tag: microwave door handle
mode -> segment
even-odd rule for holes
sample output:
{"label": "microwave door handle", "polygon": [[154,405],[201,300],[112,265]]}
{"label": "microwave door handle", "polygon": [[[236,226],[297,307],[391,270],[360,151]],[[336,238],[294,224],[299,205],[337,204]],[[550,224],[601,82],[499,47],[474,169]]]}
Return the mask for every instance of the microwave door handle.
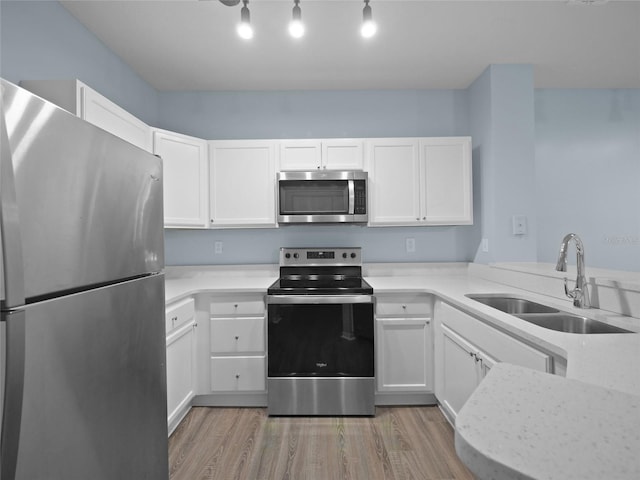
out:
{"label": "microwave door handle", "polygon": [[348,203],[349,201],[348,210],[348,214],[353,215],[354,215],[355,211],[355,189],[354,180],[350,179],[352,180],[348,180]]}

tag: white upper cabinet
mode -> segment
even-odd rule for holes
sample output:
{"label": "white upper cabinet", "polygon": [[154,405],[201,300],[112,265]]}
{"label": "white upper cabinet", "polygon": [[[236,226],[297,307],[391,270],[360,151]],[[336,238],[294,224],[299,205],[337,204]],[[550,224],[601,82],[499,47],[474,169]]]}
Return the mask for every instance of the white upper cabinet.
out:
{"label": "white upper cabinet", "polygon": [[408,226],[431,225],[464,225],[473,223],[472,204],[471,137],[440,137],[438,138],[407,138],[373,139],[367,140],[366,153],[367,169],[369,173],[370,207],[369,224],[373,226],[383,226],[404,225]]}
{"label": "white upper cabinet", "polygon": [[276,142],[267,140],[242,140],[238,141],[209,141],[210,209],[210,227],[276,227],[275,208],[275,163]]}
{"label": "white upper cabinet", "polygon": [[54,103],[87,121],[149,152],[152,152],[152,136],[151,129],[148,125],[113,102],[78,80],[36,80],[21,82],[21,86]]}
{"label": "white upper cabinet", "polygon": [[369,176],[369,225],[412,225],[418,221],[420,214],[420,191],[419,166],[419,143],[417,139],[407,138],[395,138],[383,139],[367,139],[367,168]]}
{"label": "white upper cabinet", "polygon": [[423,184],[421,191],[421,204],[423,215],[422,220],[431,225],[473,224],[472,200],[471,137],[441,137],[439,138],[425,138],[420,140],[421,158],[421,170],[420,177]]}
{"label": "white upper cabinet", "polygon": [[197,138],[159,129],[153,129],[153,152],[161,157],[163,161],[164,209],[165,227],[207,227],[209,223],[208,208],[209,204],[207,141]]}
{"label": "white upper cabinet", "polygon": [[363,156],[363,139],[336,139],[306,140],[279,140],[279,171],[327,169],[332,170],[362,170],[364,165]]}

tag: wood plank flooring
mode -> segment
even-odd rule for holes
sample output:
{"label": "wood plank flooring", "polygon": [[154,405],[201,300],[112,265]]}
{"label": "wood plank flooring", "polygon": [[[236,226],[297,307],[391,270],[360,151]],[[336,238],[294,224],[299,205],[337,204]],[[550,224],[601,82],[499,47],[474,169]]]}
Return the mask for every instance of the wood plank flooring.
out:
{"label": "wood plank flooring", "polygon": [[195,407],[186,417],[169,439],[170,479],[175,480],[228,480],[232,479],[269,480],[331,480],[335,479],[366,480],[388,479],[393,480],[472,480],[473,476],[459,460],[454,451],[453,431],[437,407],[378,407],[376,417],[268,417],[264,408],[219,408]]}

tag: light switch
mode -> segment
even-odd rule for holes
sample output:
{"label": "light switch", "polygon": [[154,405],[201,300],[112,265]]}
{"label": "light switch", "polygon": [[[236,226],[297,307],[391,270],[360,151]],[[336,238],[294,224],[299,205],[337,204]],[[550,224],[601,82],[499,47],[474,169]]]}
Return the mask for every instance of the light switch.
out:
{"label": "light switch", "polygon": [[525,235],[527,232],[527,220],[525,215],[514,215],[512,218],[512,231],[513,235]]}

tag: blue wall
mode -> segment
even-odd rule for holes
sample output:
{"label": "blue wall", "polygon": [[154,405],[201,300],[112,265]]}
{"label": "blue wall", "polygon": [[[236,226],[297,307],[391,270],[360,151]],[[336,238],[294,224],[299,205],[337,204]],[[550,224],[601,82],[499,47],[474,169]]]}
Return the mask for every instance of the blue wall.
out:
{"label": "blue wall", "polygon": [[[491,65],[470,87],[470,112],[476,172],[475,199],[480,205],[478,218],[481,226],[481,238],[486,239],[488,252],[479,247],[474,260],[484,263],[496,261],[536,261],[536,216],[534,188],[534,107],[533,70],[530,65]],[[512,220],[514,215],[525,215],[527,230],[525,234],[513,235]]]}
{"label": "blue wall", "polygon": [[[466,90],[265,92],[157,92],[55,1],[0,1],[0,76],[16,83],[24,79],[78,78],[151,125],[210,139],[473,135],[475,226],[465,227],[368,228],[312,226],[257,230],[166,231],[167,264],[234,263],[275,263],[278,247],[294,245],[363,245],[365,261],[532,261],[554,262],[561,237],[570,230],[581,235],[586,245],[587,265],[640,272],[640,90],[533,90],[533,70],[528,66],[491,66]],[[529,236],[516,238],[510,233],[510,217],[519,212],[529,216]],[[416,239],[416,253],[405,253],[405,238]],[[489,253],[478,250],[481,237],[489,238]],[[224,254],[213,254],[214,241],[224,242]]]}
{"label": "blue wall", "polygon": [[[461,90],[423,90],[419,91],[344,91],[256,92],[160,93],[161,128],[209,139],[230,139],[416,136],[445,136],[468,135],[468,94]],[[366,262],[448,261],[472,261],[476,246],[473,242],[475,227],[409,227],[368,228],[353,226],[287,226],[277,229],[183,231],[167,230],[165,234],[167,264],[254,263],[273,263],[278,261],[278,249],[283,246],[362,246]],[[408,254],[405,248],[405,238],[415,238],[416,251]],[[214,254],[214,241],[223,241],[223,254]]]}
{"label": "blue wall", "polygon": [[609,90],[605,89],[566,90],[546,89],[536,91],[535,127],[536,131],[536,201],[539,227],[537,255],[540,262],[555,262],[562,236],[571,231],[578,233],[585,244],[587,266],[603,267],[640,272],[640,90]]}
{"label": "blue wall", "polygon": [[1,0],[0,5],[0,76],[16,84],[25,79],[79,79],[147,123],[153,125],[158,120],[158,93],[71,15],[56,1],[9,1]]}
{"label": "blue wall", "polygon": [[322,138],[341,137],[447,136],[468,134],[468,107],[466,90],[384,90],[380,91],[302,91],[280,92],[178,92],[160,93],[160,127],[170,130],[208,139]]}

